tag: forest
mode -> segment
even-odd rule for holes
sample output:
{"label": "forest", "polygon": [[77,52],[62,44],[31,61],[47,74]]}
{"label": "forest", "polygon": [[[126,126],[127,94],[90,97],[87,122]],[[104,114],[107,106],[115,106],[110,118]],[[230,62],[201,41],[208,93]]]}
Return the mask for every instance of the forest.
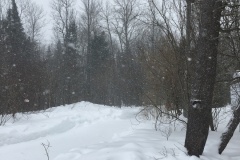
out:
{"label": "forest", "polygon": [[[154,107],[157,117],[164,115],[171,117],[177,121],[182,121],[181,116],[188,118],[188,122],[184,122],[187,126],[185,145],[189,155],[201,156],[208,136],[209,128],[213,131],[217,128],[214,120],[216,116],[216,110],[229,104],[234,100],[233,111],[233,117],[229,123],[227,131],[222,134],[222,142],[219,148],[219,153],[221,154],[231,138],[240,121],[239,93],[240,49],[240,5],[239,0],[134,0],[113,0],[109,1],[89,0],[81,0],[81,6],[77,5],[76,0],[49,0],[51,21],[47,21],[44,9],[32,0],[0,0],[0,124],[4,125],[8,120],[10,114],[13,119],[17,113],[33,112],[47,109],[53,107],[85,101],[97,104],[119,107],[128,106],[142,106],[146,109]],[[52,23],[53,36],[50,42],[44,42],[43,28],[48,23]]]}

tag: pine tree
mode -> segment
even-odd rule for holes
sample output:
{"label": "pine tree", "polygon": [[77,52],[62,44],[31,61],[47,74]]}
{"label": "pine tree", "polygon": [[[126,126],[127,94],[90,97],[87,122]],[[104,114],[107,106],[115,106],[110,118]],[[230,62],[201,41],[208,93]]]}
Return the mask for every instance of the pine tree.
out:
{"label": "pine tree", "polygon": [[64,43],[65,43],[65,51],[63,57],[63,73],[62,77],[64,82],[64,90],[66,102],[64,103],[70,103],[77,102],[79,98],[79,82],[78,77],[79,79],[79,73],[78,58],[79,60],[77,45],[77,26],[75,22],[75,20],[71,20],[71,21],[68,27]]}
{"label": "pine tree", "polygon": [[91,72],[91,81],[90,79],[91,88],[92,102],[100,104],[109,104],[110,102],[110,95],[108,95],[108,91],[110,86],[108,81],[111,69],[111,64],[113,60],[110,53],[109,45],[106,39],[105,33],[101,32],[100,34],[96,33],[95,33],[91,43],[91,49],[92,53],[91,58],[91,67],[92,65]]}
{"label": "pine tree", "polygon": [[0,22],[0,103],[0,114],[3,115],[7,112],[7,98],[6,94],[7,90],[7,76],[8,70],[6,60],[7,49],[6,47],[5,40],[7,35],[6,32],[6,19],[1,19]]}
{"label": "pine tree", "polygon": [[55,104],[56,106],[65,104],[64,99],[64,90],[62,89],[64,84],[62,73],[63,71],[63,47],[61,41],[59,40],[56,45],[56,47],[54,51],[53,64],[55,65],[51,68],[53,68],[53,74],[54,74],[53,78],[53,82],[52,91],[54,95],[53,97],[54,97]]}
{"label": "pine tree", "polygon": [[12,8],[8,10],[7,14],[6,25],[6,36],[5,43],[7,51],[6,55],[7,71],[7,83],[6,85],[8,89],[7,94],[8,100],[8,104],[7,104],[9,112],[13,114],[14,116],[16,112],[30,111],[35,109],[33,107],[38,105],[36,101],[37,101],[36,94],[40,94],[41,83],[38,83],[41,76],[40,67],[37,65],[40,64],[40,58],[37,54],[36,48],[34,42],[31,42],[26,36],[24,32],[22,24],[18,13],[17,6],[15,0],[12,0]]}
{"label": "pine tree", "polygon": [[24,69],[23,68],[23,61],[25,57],[23,51],[24,42],[26,39],[20,19],[15,1],[16,0],[12,0],[12,8],[8,10],[7,15],[7,19],[6,24],[7,22],[6,31],[7,37],[5,43],[6,43],[7,53],[7,61],[9,73],[8,74],[8,93],[9,101],[8,106],[11,111],[14,115],[18,110],[19,106],[23,107],[24,103],[24,98],[22,94],[24,87],[22,83],[21,82],[23,77],[22,73]]}

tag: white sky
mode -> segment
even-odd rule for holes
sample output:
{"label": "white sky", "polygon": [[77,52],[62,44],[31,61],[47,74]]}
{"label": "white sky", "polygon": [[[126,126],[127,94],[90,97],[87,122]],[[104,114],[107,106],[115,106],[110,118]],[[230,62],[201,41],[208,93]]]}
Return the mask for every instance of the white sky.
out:
{"label": "white sky", "polygon": [[46,43],[50,42],[53,35],[52,32],[51,18],[50,15],[51,10],[50,7],[50,1],[52,0],[31,0],[33,1],[40,5],[41,6],[42,6],[46,15],[46,25],[43,29],[43,33],[44,43],[46,42]]}
{"label": "white sky", "polygon": [[[53,22],[51,18],[51,9],[50,4],[52,0],[31,0],[33,1],[40,5],[41,6],[42,6],[46,15],[46,25],[43,29],[43,39],[44,39],[43,43],[47,43],[48,44],[50,43],[52,38],[53,38],[53,34],[52,30],[53,26]],[[76,0],[77,6],[80,6],[81,4],[81,0]]]}

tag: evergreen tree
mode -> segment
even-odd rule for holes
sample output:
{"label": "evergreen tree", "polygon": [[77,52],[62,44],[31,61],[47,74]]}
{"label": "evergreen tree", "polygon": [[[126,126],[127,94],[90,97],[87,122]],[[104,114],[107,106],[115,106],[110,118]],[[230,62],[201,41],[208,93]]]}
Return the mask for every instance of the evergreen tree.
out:
{"label": "evergreen tree", "polygon": [[63,72],[64,90],[65,95],[64,95],[66,102],[64,102],[69,104],[71,103],[76,102],[77,102],[79,98],[79,82],[78,77],[79,79],[79,72],[78,59],[79,59],[77,47],[77,26],[75,22],[75,20],[71,20],[70,24],[69,24],[64,43],[65,43],[65,51],[63,57]]}
{"label": "evergreen tree", "polygon": [[118,77],[119,81],[118,92],[120,92],[119,95],[121,99],[121,103],[125,105],[141,105],[142,100],[141,100],[143,92],[143,74],[142,67],[138,61],[137,60],[137,59],[131,51],[123,53],[122,54],[122,55],[118,57],[118,65],[119,73]]}
{"label": "evergreen tree", "polygon": [[7,112],[7,98],[6,94],[7,90],[7,76],[8,70],[6,60],[7,49],[6,47],[5,40],[7,35],[6,32],[6,19],[2,19],[1,21],[0,19],[0,103],[0,114],[3,115]]}
{"label": "evergreen tree", "polygon": [[8,10],[7,14],[6,25],[5,23],[6,38],[4,39],[4,43],[6,48],[6,52],[5,61],[7,70],[6,81],[5,85],[7,89],[6,94],[7,100],[8,112],[12,113],[13,115],[17,112],[34,110],[34,106],[39,105],[36,94],[40,94],[41,91],[39,90],[41,87],[39,81],[41,76],[40,67],[36,65],[40,64],[40,58],[37,54],[36,48],[34,42],[31,42],[26,36],[24,32],[15,1],[16,0],[12,0],[12,8]]}
{"label": "evergreen tree", "polygon": [[23,74],[24,68],[23,70],[24,61],[25,57],[23,47],[26,39],[20,19],[15,1],[16,0],[12,0],[12,8],[8,10],[7,15],[7,20],[6,33],[7,35],[5,43],[7,48],[7,56],[8,72],[9,70],[8,77],[8,85],[7,83],[9,101],[8,106],[11,111],[14,115],[18,110],[20,106],[23,107],[24,103],[24,98],[22,94],[25,86],[23,85],[22,80],[24,75]]}
{"label": "evergreen tree", "polygon": [[110,53],[109,45],[106,39],[105,33],[101,32],[100,34],[95,33],[91,43],[91,49],[92,53],[91,58],[91,67],[92,65],[91,72],[91,81],[90,79],[91,88],[92,102],[97,103],[104,104],[108,104],[111,102],[110,97],[108,90],[110,89],[109,82],[109,77],[111,70],[111,63],[113,63],[113,60]]}
{"label": "evergreen tree", "polygon": [[52,70],[53,76],[53,82],[52,91],[54,95],[53,97],[54,97],[55,104],[56,106],[65,104],[64,103],[64,101],[63,86],[64,82],[62,77],[63,67],[63,48],[62,44],[59,39],[56,45],[56,47],[54,53]]}

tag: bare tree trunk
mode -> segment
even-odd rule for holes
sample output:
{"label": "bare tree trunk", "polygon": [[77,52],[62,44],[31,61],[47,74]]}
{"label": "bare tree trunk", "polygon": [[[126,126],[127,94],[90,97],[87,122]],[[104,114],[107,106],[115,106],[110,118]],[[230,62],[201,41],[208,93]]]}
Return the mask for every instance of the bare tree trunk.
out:
{"label": "bare tree trunk", "polygon": [[191,103],[188,110],[188,120],[186,136],[185,145],[188,151],[188,155],[194,155],[199,157],[203,152],[206,142],[208,136],[209,126],[211,118],[211,106],[213,94],[216,75],[217,53],[218,39],[220,27],[221,8],[222,4],[221,1],[213,0],[202,0],[200,6],[200,19],[199,34],[197,46],[197,50],[195,62],[195,74],[193,78],[195,84],[191,87],[192,92]]}
{"label": "bare tree trunk", "polygon": [[91,56],[91,52],[90,48],[91,50],[90,44],[91,46],[91,23],[90,6],[90,0],[87,0],[87,4],[85,4],[86,8],[87,20],[87,72],[86,89],[86,94],[85,96],[86,100],[91,101],[92,97],[91,96],[91,74],[92,68],[91,64],[92,66]]}
{"label": "bare tree trunk", "polygon": [[232,117],[227,126],[227,131],[222,134],[221,138],[221,142],[219,148],[219,154],[221,154],[224,150],[232,137],[234,132],[236,129],[240,121],[240,105],[238,105],[237,109],[234,110],[233,115],[233,119]]}
{"label": "bare tree trunk", "polygon": [[91,84],[93,80],[93,69],[92,62],[93,62],[91,46],[92,42],[92,33],[95,32],[98,24],[98,17],[100,10],[100,3],[96,3],[98,2],[95,0],[82,0],[82,1],[84,8],[82,18],[82,25],[86,30],[87,31],[86,36],[87,36],[86,39],[87,44],[86,59],[86,82],[84,90],[84,99],[87,101],[91,101],[93,96],[92,94],[94,93],[94,89]]}

